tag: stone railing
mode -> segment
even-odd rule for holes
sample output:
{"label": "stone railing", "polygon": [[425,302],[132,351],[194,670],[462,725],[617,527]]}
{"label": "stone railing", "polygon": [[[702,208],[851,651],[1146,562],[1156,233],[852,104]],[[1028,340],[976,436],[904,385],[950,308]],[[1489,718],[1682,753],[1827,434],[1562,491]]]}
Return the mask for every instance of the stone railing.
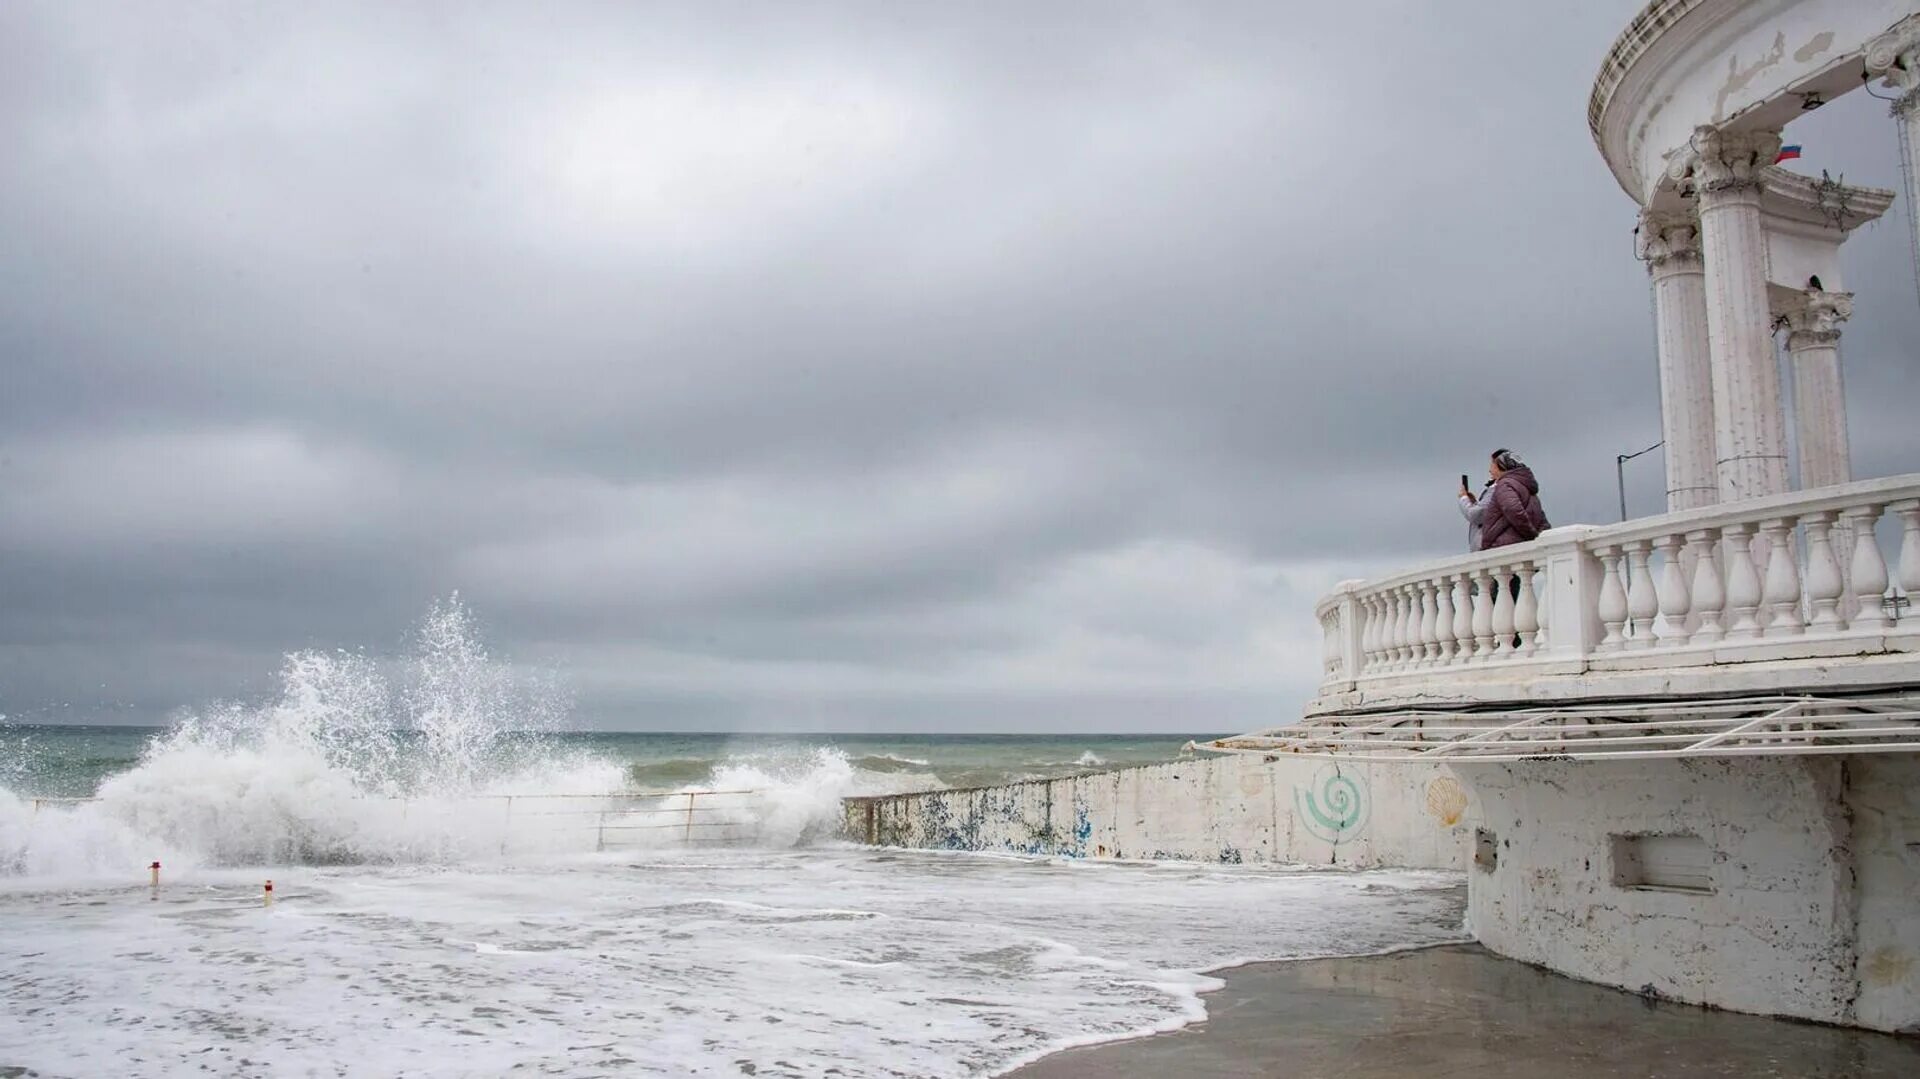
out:
{"label": "stone railing", "polygon": [[[1920,473],[1638,519],[1620,525],[1559,527],[1530,542],[1425,565],[1377,580],[1344,582],[1316,605],[1324,636],[1324,681],[1309,714],[1419,703],[1427,705],[1860,687],[1920,682],[1920,613],[1906,608],[1906,596],[1920,590]],[[1837,664],[1839,656],[1880,657]]]}

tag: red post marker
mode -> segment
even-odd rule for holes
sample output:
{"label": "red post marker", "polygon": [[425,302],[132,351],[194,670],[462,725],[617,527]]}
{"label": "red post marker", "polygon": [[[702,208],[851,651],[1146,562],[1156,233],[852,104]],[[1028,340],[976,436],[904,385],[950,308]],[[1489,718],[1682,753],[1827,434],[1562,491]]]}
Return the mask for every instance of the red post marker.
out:
{"label": "red post marker", "polygon": [[158,860],[151,862],[150,869],[150,884],[153,894],[150,898],[157,899],[157,892],[160,882],[160,876],[161,864]]}
{"label": "red post marker", "polygon": [[269,879],[264,883],[263,901],[263,905],[271,906],[273,902],[273,882]]}

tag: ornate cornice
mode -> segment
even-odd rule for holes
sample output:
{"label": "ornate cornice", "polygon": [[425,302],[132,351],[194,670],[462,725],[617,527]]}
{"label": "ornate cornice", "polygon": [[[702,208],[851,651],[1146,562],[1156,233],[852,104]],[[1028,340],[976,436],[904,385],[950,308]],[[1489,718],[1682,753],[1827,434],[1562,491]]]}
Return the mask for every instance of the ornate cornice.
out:
{"label": "ornate cornice", "polygon": [[1865,50],[1865,65],[1869,75],[1882,78],[1885,86],[1902,91],[1902,96],[1893,103],[1892,110],[1895,115],[1904,115],[1920,105],[1920,15],[1908,17],[1868,44]]}
{"label": "ornate cornice", "polygon": [[1637,231],[1637,253],[1648,265],[1650,272],[1696,270],[1702,267],[1698,218],[1694,216],[1643,210]]}
{"label": "ornate cornice", "polygon": [[1895,192],[1877,188],[1847,185],[1824,174],[1818,179],[1776,167],[1763,169],[1763,209],[1771,218],[1823,228],[1849,232],[1882,216],[1894,201]]}
{"label": "ornate cornice", "polygon": [[1597,141],[1600,137],[1601,119],[1625,75],[1641,57],[1653,42],[1700,4],[1703,0],[1652,0],[1618,36],[1602,63],[1589,98],[1588,109],[1589,126]]}
{"label": "ornate cornice", "polygon": [[1702,125],[1695,128],[1687,146],[1667,160],[1667,178],[1683,186],[1692,186],[1694,194],[1719,194],[1741,190],[1760,190],[1763,171],[1780,155],[1780,131],[1730,131]]}
{"label": "ornate cornice", "polygon": [[1762,185],[1763,171],[1774,163],[1782,143],[1779,130],[1732,132],[1704,125],[1696,128],[1688,145],[1669,160],[1669,177],[1679,183],[1690,183],[1697,193],[1712,194],[1742,190],[1758,190]]}
{"label": "ornate cornice", "polygon": [[1802,303],[1782,315],[1789,331],[1787,344],[1790,351],[1819,346],[1833,346],[1840,338],[1839,324],[1849,319],[1852,313],[1852,293],[1810,288],[1802,291]]}

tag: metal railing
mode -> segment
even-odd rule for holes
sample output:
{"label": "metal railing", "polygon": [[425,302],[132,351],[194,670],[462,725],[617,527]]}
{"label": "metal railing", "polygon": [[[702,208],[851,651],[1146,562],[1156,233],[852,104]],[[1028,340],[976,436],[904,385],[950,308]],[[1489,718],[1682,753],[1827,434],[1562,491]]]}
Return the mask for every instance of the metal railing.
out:
{"label": "metal railing", "polygon": [[[635,833],[656,833],[690,846],[694,843],[748,839],[738,833],[752,829],[757,797],[766,792],[758,789],[716,789],[595,794],[541,794],[461,795],[444,798],[387,796],[361,799],[395,804],[403,821],[423,809],[436,817],[455,817],[477,808],[498,806],[499,847],[504,854],[509,847],[516,822],[539,821],[539,826],[523,829],[543,838],[563,834],[594,835],[594,851],[604,851]],[[35,797],[27,800],[36,816],[45,808],[68,808],[98,801],[90,797]]]}
{"label": "metal railing", "polygon": [[1920,752],[1920,692],[1852,697],[1768,696],[1708,702],[1594,703],[1489,711],[1398,710],[1382,716],[1313,718],[1285,727],[1191,745],[1207,751],[1270,756],[1294,755],[1380,761],[1444,761],[1456,764],[1531,761],[1903,753]]}

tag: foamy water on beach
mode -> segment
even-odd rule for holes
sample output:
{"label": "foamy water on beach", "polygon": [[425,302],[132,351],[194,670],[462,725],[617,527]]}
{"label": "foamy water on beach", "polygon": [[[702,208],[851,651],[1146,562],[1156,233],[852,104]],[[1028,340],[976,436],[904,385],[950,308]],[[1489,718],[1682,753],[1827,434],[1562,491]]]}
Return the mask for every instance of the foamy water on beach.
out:
{"label": "foamy water on beach", "polygon": [[1245,959],[1356,953],[1457,938],[1460,922],[1455,877],[1414,873],[1331,874],[1205,866],[1059,862],[974,855],[815,849],[804,851],[675,851],[641,859],[601,856],[558,864],[445,867],[275,867],[276,904],[262,906],[258,873],[217,870],[164,886],[157,901],[143,887],[0,892],[0,1063],[58,1074],[236,1074],[403,1075],[544,1074],[951,1076],[991,1074],[1060,1047],[1180,1026],[1203,1017],[1204,971]]}
{"label": "foamy water on beach", "polygon": [[[540,730],[565,720],[551,687],[518,679],[483,651],[465,611],[449,602],[426,619],[415,655],[396,667],[332,652],[289,656],[275,701],[208,709],[146,742],[137,761],[104,775],[85,803],[35,802],[32,753],[15,754],[0,790],[0,1067],[75,1074],[983,1075],[1062,1047],[1182,1025],[1202,1017],[1208,969],[1252,959],[1361,953],[1459,938],[1462,889],[1450,873],[1310,873],[1258,867],[1096,862],[861,849],[835,841],[840,798],[876,782],[843,747],[796,745],[717,758],[683,788],[751,790],[687,815],[684,797],[635,790],[632,764]],[[162,862],[162,886],[146,886],[150,862]]]}

